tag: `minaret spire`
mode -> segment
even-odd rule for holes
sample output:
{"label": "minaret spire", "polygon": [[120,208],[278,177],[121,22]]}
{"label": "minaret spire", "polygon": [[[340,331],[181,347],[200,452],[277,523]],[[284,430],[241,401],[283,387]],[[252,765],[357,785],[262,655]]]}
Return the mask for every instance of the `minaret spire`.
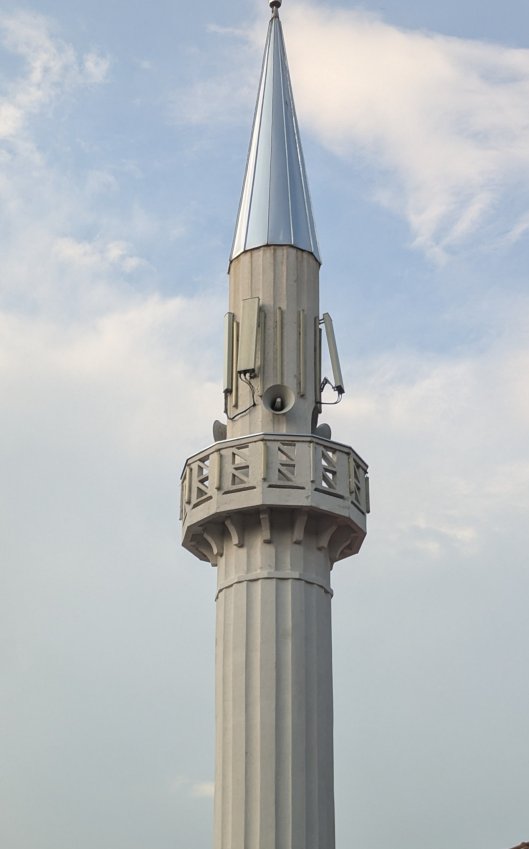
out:
{"label": "minaret spire", "polygon": [[282,0],[271,0],[272,14],[268,30],[250,145],[233,246],[230,261],[246,250],[268,245],[290,245],[312,253],[320,263],[320,259],[302,150],[294,103],[282,29],[278,11]]}

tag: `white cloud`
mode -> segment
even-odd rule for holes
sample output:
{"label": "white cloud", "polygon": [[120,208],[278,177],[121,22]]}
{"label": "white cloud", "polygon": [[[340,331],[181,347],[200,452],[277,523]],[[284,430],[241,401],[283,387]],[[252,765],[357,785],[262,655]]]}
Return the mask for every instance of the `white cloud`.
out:
{"label": "white cloud", "polygon": [[[414,547],[433,557],[448,556],[454,549],[463,555],[486,554],[491,538],[500,530],[518,522],[529,511],[529,449],[527,439],[529,404],[526,388],[529,359],[526,326],[513,331],[513,325],[484,352],[458,358],[441,355],[424,358],[420,353],[398,354],[354,363],[355,386],[333,414],[335,437],[350,442],[371,464],[373,520],[378,527],[378,542],[398,552]],[[527,310],[527,303],[518,305],[514,309]]]}
{"label": "white cloud", "polygon": [[22,130],[27,118],[65,92],[85,84],[101,83],[106,77],[110,62],[94,50],[79,59],[73,47],[62,40],[55,34],[48,19],[37,13],[19,11],[11,14],[0,14],[0,43],[3,48],[25,61],[23,73],[4,87],[0,104],[0,136],[13,137]]}
{"label": "white cloud", "polygon": [[510,243],[514,243],[518,241],[525,234],[529,231],[529,212],[520,217],[515,225],[506,236],[506,242]]}
{"label": "white cloud", "polygon": [[[135,239],[147,241],[155,226],[137,203],[124,213],[120,211],[119,184],[113,172],[124,168],[122,162],[79,174],[70,168],[52,165],[46,147],[48,124],[55,120],[54,109],[61,109],[64,95],[82,94],[84,88],[102,83],[108,72],[109,60],[94,51],[82,55],[57,35],[52,21],[42,15],[26,12],[0,15],[0,47],[20,58],[11,75],[5,74],[0,110],[0,137],[6,141],[0,152],[0,225],[2,229],[2,274],[0,280],[0,293],[14,308],[71,313],[78,310],[86,315],[117,308],[131,275],[144,272],[143,282],[149,289],[154,271],[133,243]],[[41,112],[45,119],[36,124],[32,119]],[[111,207],[107,202],[109,195],[114,195]],[[60,123],[63,131],[68,127],[65,120]],[[72,145],[79,141],[70,136]],[[57,147],[51,150],[55,159]]]}
{"label": "white cloud", "polygon": [[[529,50],[507,48],[501,45],[396,28],[365,12],[326,10],[293,4],[288,13],[287,45],[297,104],[301,117],[324,144],[341,156],[363,155],[381,170],[379,185],[375,188],[376,199],[407,219],[418,246],[439,258],[456,247],[485,223],[514,187],[521,193],[525,211],[529,203]],[[520,224],[514,216],[509,225],[516,229]]]}
{"label": "white cloud", "polygon": [[[0,383],[2,387],[3,435],[16,454],[20,421],[39,421],[39,432],[34,434],[44,453],[54,455],[64,439],[64,428],[68,426],[70,443],[76,445],[81,457],[90,444],[100,444],[104,454],[110,451],[123,458],[150,456],[154,462],[165,455],[182,452],[182,444],[188,444],[191,452],[198,425],[205,443],[210,442],[211,424],[220,413],[223,398],[212,373],[212,357],[203,344],[222,309],[213,297],[190,301],[184,298],[134,297],[125,293],[118,303],[96,316],[85,316],[76,321],[0,312]],[[200,423],[191,414],[183,415],[183,411],[200,410]],[[21,472],[25,461],[20,459]]]}
{"label": "white cloud", "polygon": [[12,136],[18,132],[21,126],[23,118],[22,111],[14,104],[5,102],[0,104],[0,137],[4,138]]}
{"label": "white cloud", "polygon": [[86,185],[88,193],[93,196],[111,194],[117,191],[119,187],[119,183],[114,175],[106,171],[95,169],[96,170],[89,171],[87,175]]}
{"label": "white cloud", "polygon": [[[203,54],[196,50],[192,51],[192,64],[195,78],[184,84],[180,84],[174,91],[169,106],[170,116],[175,123],[197,125],[247,122],[254,104],[259,70],[256,58],[255,31],[210,25],[209,30],[219,36],[217,50],[212,54]],[[262,42],[257,49],[262,50]]]}
{"label": "white cloud", "polygon": [[192,795],[198,798],[213,798],[214,794],[214,782],[202,782],[193,784],[191,789]]}
{"label": "white cloud", "polygon": [[[126,451],[154,451],[174,437],[176,420],[184,434],[187,420],[180,414],[184,403],[208,410],[211,397],[218,408],[222,404],[209,379],[210,355],[204,339],[212,330],[211,312],[216,302],[215,296],[191,301],[179,297],[163,298],[152,293],[156,270],[141,256],[134,239],[149,241],[156,226],[136,203],[123,212],[106,213],[107,197],[120,189],[111,167],[77,174],[51,166],[28,116],[75,86],[102,82],[108,71],[108,61],[93,52],[80,59],[73,47],[59,40],[49,19],[37,14],[19,13],[0,17],[0,36],[3,45],[25,61],[6,91],[0,123],[16,142],[0,155],[0,221],[2,225],[2,274],[0,280],[0,383],[17,391],[9,393],[9,422],[14,423],[10,436],[16,441],[18,415],[59,422],[71,416],[69,397],[85,391],[84,413],[74,422],[72,435],[83,439],[85,417],[97,427],[98,419]],[[184,224],[164,221],[178,239]],[[184,365],[186,356],[192,356],[192,381]],[[109,405],[114,407],[111,427],[107,421]],[[207,418],[204,425],[209,438],[210,422]],[[55,441],[52,426],[46,438]]]}
{"label": "white cloud", "polygon": [[73,265],[88,266],[95,268],[101,268],[116,267],[127,273],[135,271],[142,266],[146,265],[145,261],[139,257],[132,254],[130,245],[124,241],[115,241],[105,242],[101,240],[91,241],[79,241],[70,237],[63,237],[56,240],[54,252],[58,258]]}
{"label": "white cloud", "polygon": [[171,788],[172,792],[178,794],[184,791],[193,797],[198,798],[204,798],[209,799],[213,798],[214,792],[214,783],[210,781],[204,781],[198,782],[186,777],[180,776],[172,782]]}
{"label": "white cloud", "polygon": [[110,62],[109,58],[93,51],[83,55],[82,65],[87,81],[97,84],[105,81],[110,67]]}
{"label": "white cloud", "polygon": [[241,72],[240,63],[228,74],[220,73],[211,78],[198,81],[187,87],[180,88],[174,93],[170,107],[170,114],[176,125],[185,123],[198,125],[212,123],[238,122],[251,110],[251,102],[255,95],[255,81],[252,76],[249,82],[246,74]]}

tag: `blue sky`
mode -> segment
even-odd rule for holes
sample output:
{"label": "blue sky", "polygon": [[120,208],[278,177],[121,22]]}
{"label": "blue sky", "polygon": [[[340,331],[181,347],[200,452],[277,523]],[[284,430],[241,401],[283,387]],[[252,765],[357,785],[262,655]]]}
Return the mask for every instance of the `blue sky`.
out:
{"label": "blue sky", "polygon": [[[226,275],[269,11],[266,3],[44,2],[0,5],[0,514],[2,593],[0,603],[2,844],[13,849],[145,849],[210,845],[213,741],[214,574],[179,548],[178,481],[184,457],[211,442],[211,422],[222,413],[220,351],[227,292]],[[285,0],[281,11],[322,257],[321,303],[334,317],[346,385],[345,401],[328,416],[336,438],[349,443],[370,462],[373,502],[368,538],[359,556],[338,565],[333,574],[337,846],[466,849],[477,840],[484,849],[506,849],[529,837],[528,644],[529,374],[528,246],[529,222],[529,13],[527,3],[409,2],[316,5]]]}

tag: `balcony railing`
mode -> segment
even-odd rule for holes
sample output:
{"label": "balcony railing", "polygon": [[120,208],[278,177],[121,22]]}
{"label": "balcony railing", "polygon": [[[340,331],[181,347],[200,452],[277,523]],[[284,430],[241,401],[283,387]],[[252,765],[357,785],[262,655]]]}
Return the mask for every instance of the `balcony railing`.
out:
{"label": "balcony railing", "polygon": [[366,464],[349,446],[309,435],[273,434],[258,434],[252,436],[219,442],[189,458],[182,474],[181,518],[185,524],[197,516],[243,508],[259,503],[294,507],[304,503],[308,507],[344,514],[354,508],[365,516],[369,511],[369,486]]}

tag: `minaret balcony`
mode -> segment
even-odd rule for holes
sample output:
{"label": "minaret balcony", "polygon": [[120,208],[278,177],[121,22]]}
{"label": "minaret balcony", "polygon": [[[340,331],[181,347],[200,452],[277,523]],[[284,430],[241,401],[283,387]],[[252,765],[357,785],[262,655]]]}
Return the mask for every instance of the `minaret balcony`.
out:
{"label": "minaret balcony", "polygon": [[336,528],[337,537],[348,541],[335,554],[333,561],[358,552],[366,533],[366,516],[369,511],[369,482],[367,476],[367,465],[350,446],[311,435],[281,434],[258,434],[218,442],[187,459],[181,481],[181,517],[183,525],[183,545],[200,559],[213,561],[208,547],[202,544],[204,533],[211,538],[210,531],[221,528],[226,520],[249,513],[282,509],[298,512],[300,516],[321,516],[326,528]]}

